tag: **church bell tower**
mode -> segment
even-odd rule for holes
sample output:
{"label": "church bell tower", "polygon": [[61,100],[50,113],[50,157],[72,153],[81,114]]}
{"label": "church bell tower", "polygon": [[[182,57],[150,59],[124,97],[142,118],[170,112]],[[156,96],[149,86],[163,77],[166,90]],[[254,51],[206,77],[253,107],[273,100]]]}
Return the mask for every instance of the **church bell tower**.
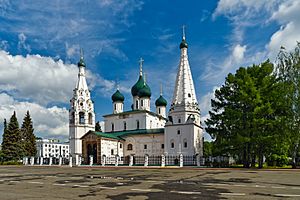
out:
{"label": "church bell tower", "polygon": [[85,71],[86,67],[83,56],[82,49],[81,51],[80,60],[78,63],[79,72],[78,74],[78,78],[75,89],[73,91],[73,96],[70,101],[69,118],[69,130],[70,148],[70,152],[72,156],[78,155],[82,155],[82,142],[80,138],[86,133],[91,130],[95,131],[95,117],[93,101],[91,99],[90,92],[88,88],[85,75]]}
{"label": "church bell tower", "polygon": [[188,47],[185,36],[184,27],[183,28],[183,32],[182,41],[180,45],[180,49],[181,53],[180,58],[175,85],[173,97],[168,116],[169,120],[166,124],[165,129],[165,149],[167,154],[172,155],[176,155],[180,154],[187,155],[203,155],[203,133],[202,128],[200,122],[200,111],[196,96],[193,80],[188,59],[187,51]]}

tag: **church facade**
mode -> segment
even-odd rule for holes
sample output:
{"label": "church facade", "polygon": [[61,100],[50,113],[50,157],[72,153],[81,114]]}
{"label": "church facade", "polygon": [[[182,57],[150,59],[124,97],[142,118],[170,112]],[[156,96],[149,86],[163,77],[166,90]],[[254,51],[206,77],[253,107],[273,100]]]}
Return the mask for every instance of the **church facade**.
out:
{"label": "church facade", "polygon": [[132,101],[131,110],[124,111],[124,97],[119,89],[112,95],[112,113],[103,116],[104,120],[104,132],[95,132],[95,117],[93,105],[86,82],[85,75],[85,65],[82,55],[78,65],[79,69],[78,80],[73,97],[70,101],[69,127],[70,149],[72,156],[80,156],[87,161],[92,155],[94,163],[101,163],[104,157],[112,157],[117,156],[121,158],[127,158],[130,156],[154,156],[167,155],[174,156],[179,155],[190,156],[203,155],[203,131],[200,122],[200,112],[188,59],[188,46],[184,33],[180,45],[180,58],[175,85],[173,97],[168,114],[167,111],[167,101],[163,96],[162,92],[155,102],[155,111],[151,111],[151,90],[145,79],[143,72],[143,60],[140,61],[140,69],[137,82],[131,87]]}

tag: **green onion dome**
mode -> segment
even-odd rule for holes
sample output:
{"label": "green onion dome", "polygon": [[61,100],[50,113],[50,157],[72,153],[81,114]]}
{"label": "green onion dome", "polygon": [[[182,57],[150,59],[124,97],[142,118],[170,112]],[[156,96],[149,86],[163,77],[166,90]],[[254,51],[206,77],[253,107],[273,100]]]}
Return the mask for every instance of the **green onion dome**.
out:
{"label": "green onion dome", "polygon": [[81,57],[79,62],[78,63],[78,67],[82,66],[85,67],[86,66],[83,58]]}
{"label": "green onion dome", "polygon": [[165,98],[161,95],[160,96],[155,102],[155,105],[158,106],[167,106],[167,102]]}
{"label": "green onion dome", "polygon": [[145,83],[143,87],[144,88],[142,88],[138,91],[138,95],[140,98],[145,97],[146,97],[150,98],[151,96],[151,91],[149,86]]}
{"label": "green onion dome", "polygon": [[180,49],[184,48],[188,48],[188,45],[185,39],[182,39],[182,42],[180,44]]}
{"label": "green onion dome", "polygon": [[131,89],[131,92],[132,96],[138,96],[138,94],[139,90],[143,88],[145,84],[143,77],[143,76],[140,75],[138,80],[135,84]]}
{"label": "green onion dome", "polygon": [[118,101],[123,102],[125,98],[124,97],[122,94],[122,92],[121,94],[119,90],[117,90],[112,96],[111,98],[113,102],[117,102]]}

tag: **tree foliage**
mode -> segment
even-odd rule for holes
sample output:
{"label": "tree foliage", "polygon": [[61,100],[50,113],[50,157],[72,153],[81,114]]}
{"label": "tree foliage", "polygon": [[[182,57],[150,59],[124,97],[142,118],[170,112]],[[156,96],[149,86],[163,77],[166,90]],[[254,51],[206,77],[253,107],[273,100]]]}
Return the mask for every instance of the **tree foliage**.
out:
{"label": "tree foliage", "polygon": [[3,159],[6,161],[17,160],[21,159],[23,152],[21,138],[21,134],[19,128],[19,124],[17,120],[16,113],[14,112],[10,119],[9,124],[4,126],[4,132],[3,136],[2,147]]}
{"label": "tree foliage", "polygon": [[272,148],[272,141],[277,140],[280,136],[280,123],[282,111],[280,106],[278,106],[278,92],[280,86],[277,82],[276,77],[272,74],[274,68],[272,63],[267,61],[259,65],[254,65],[247,68],[240,67],[235,74],[230,74],[226,77],[225,84],[219,89],[215,91],[215,99],[211,101],[212,111],[209,112],[210,118],[206,120],[207,127],[206,130],[215,140],[215,145],[220,150],[220,154],[238,155],[241,159],[245,167],[255,166],[256,160],[258,160],[259,166],[262,167],[263,157],[269,155]]}
{"label": "tree foliage", "polygon": [[34,131],[31,117],[29,112],[28,110],[23,120],[22,126],[21,128],[22,142],[24,153],[23,151],[24,156],[35,156],[37,152],[36,143],[36,138],[34,134]]}
{"label": "tree foliage", "polygon": [[282,104],[285,106],[287,114],[285,120],[285,135],[289,140],[290,147],[289,149],[291,157],[292,157],[293,167],[296,167],[296,163],[298,159],[300,149],[299,145],[300,141],[300,43],[298,42],[294,50],[288,53],[283,46],[278,55],[277,61],[276,74],[279,80],[283,85],[282,93],[283,99]]}
{"label": "tree foliage", "polygon": [[98,132],[102,132],[101,128],[100,123],[98,120],[95,125],[95,131]]}

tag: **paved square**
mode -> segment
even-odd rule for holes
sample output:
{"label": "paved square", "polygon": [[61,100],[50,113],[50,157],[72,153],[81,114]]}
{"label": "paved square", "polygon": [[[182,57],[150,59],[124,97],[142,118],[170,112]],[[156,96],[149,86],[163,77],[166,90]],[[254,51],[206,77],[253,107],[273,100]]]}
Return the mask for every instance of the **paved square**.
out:
{"label": "paved square", "polygon": [[104,167],[106,168],[74,167],[75,168],[64,167],[16,166],[0,166],[0,186],[1,200],[16,199],[111,199],[115,200],[124,199],[169,199],[173,200],[194,199],[300,199],[300,170],[255,170],[233,169],[213,169],[179,168],[156,169],[154,168],[128,168],[122,167],[114,168]]}

